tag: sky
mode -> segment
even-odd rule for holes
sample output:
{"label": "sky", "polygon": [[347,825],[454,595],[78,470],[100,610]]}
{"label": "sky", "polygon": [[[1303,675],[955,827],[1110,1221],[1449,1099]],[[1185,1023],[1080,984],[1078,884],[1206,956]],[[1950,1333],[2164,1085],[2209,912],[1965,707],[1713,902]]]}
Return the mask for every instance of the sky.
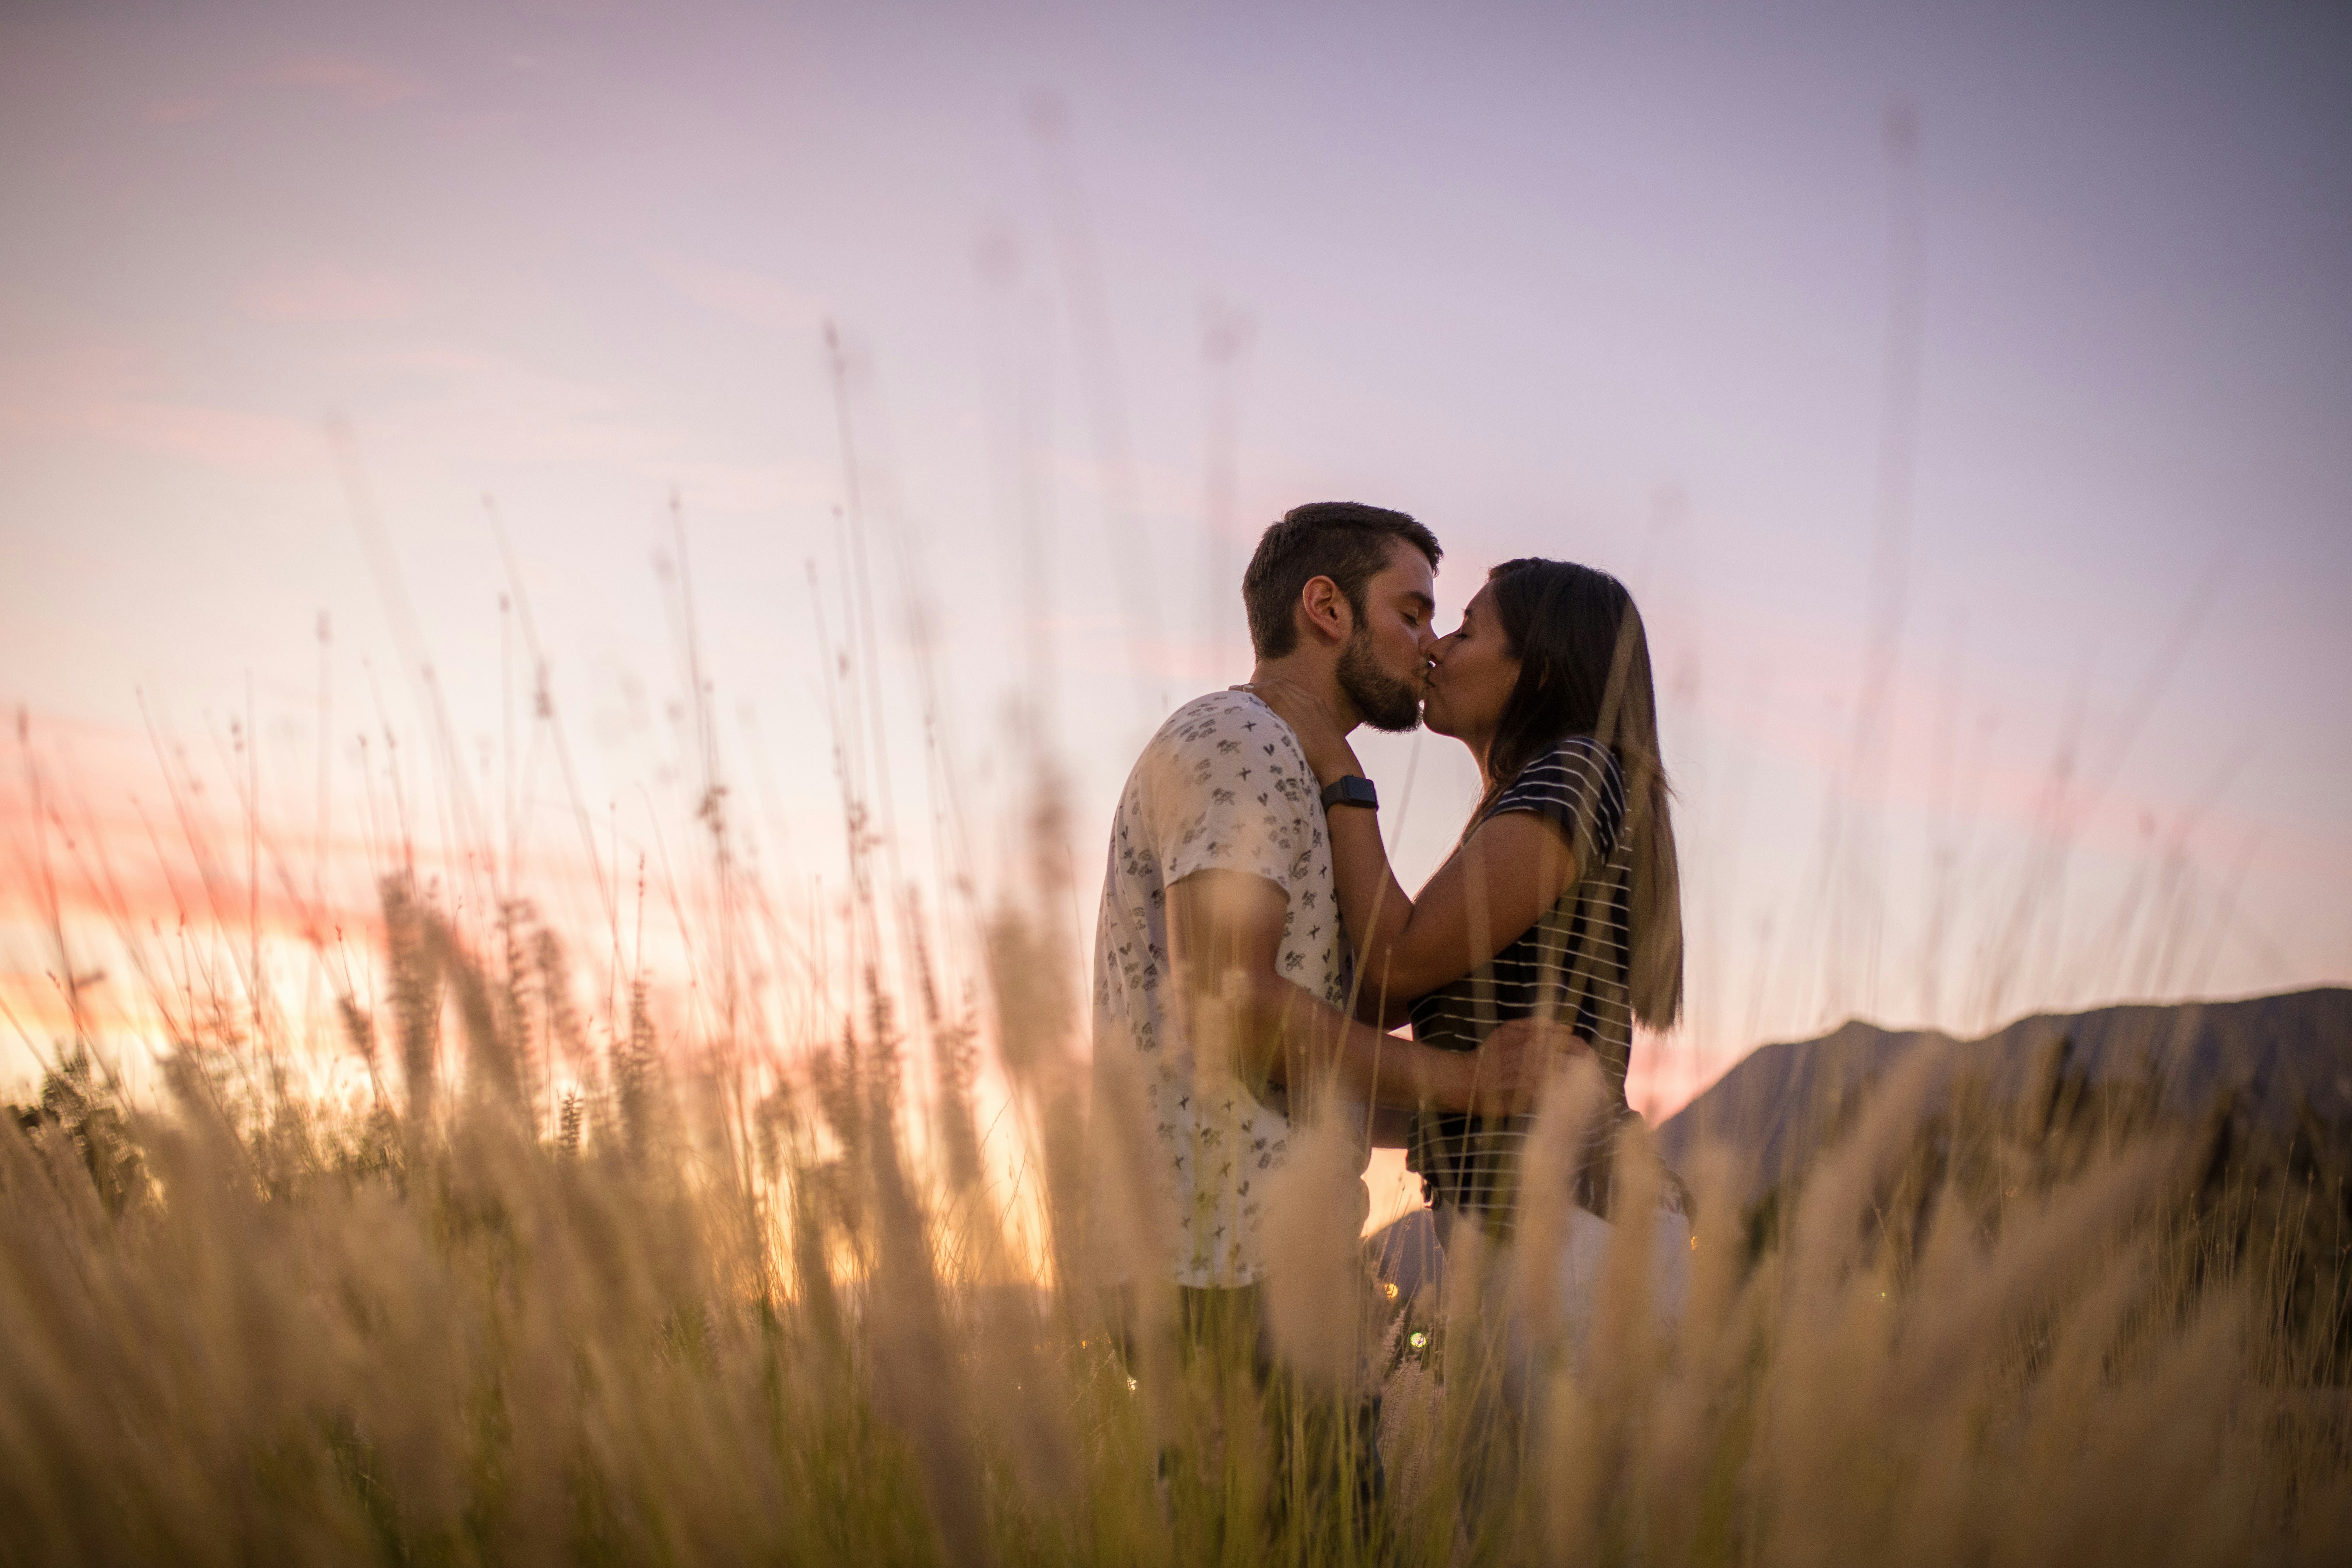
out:
{"label": "sky", "polygon": [[[1618,572],[1643,603],[1661,684],[1692,942],[1686,1023],[1642,1049],[1636,1100],[1667,1110],[1754,1046],[1860,1016],[1977,1032],[2028,1011],[2352,981],[2352,16],[2324,5],[15,5],[0,19],[0,693],[26,720],[0,802],[11,844],[0,964],[23,1037],[52,1027],[62,994],[38,889],[109,844],[129,922],[160,933],[194,896],[193,833],[249,916],[307,879],[358,921],[404,812],[425,838],[476,810],[569,919],[607,920],[625,868],[688,856],[709,785],[740,802],[739,841],[784,904],[817,910],[845,878],[838,735],[900,876],[1015,883],[1039,737],[1065,770],[1073,922],[1087,941],[1105,828],[1128,763],[1170,706],[1248,673],[1236,584],[1258,530],[1300,500],[1351,498],[1413,511],[1444,542],[1444,625],[1496,561],[1546,553]],[[1365,743],[1408,886],[1443,858],[1475,790],[1460,748],[1427,735]],[[535,638],[601,860],[593,875],[532,696]],[[262,877],[264,836],[310,845],[311,871]]]}

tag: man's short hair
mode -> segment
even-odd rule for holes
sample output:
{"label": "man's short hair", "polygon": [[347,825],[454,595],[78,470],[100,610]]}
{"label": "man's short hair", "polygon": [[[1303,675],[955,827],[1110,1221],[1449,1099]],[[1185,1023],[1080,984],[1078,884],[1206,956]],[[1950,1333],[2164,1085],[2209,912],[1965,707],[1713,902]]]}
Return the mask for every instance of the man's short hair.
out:
{"label": "man's short hair", "polygon": [[1353,502],[1326,501],[1297,506],[1265,531],[1244,577],[1243,593],[1255,655],[1265,660],[1290,654],[1298,641],[1293,612],[1307,584],[1317,576],[1329,576],[1346,597],[1360,625],[1366,615],[1366,585],[1389,562],[1391,540],[1402,539],[1420,551],[1435,569],[1443,552],[1432,531],[1409,514]]}

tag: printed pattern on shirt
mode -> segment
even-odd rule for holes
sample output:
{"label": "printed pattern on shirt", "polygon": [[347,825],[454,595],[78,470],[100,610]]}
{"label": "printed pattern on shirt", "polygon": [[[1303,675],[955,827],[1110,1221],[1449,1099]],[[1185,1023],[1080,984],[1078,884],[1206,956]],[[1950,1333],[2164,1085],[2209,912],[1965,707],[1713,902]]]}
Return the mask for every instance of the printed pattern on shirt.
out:
{"label": "printed pattern on shirt", "polygon": [[1277,961],[1282,975],[1334,1007],[1346,1007],[1353,961],[1340,927],[1325,816],[1314,777],[1288,725],[1252,694],[1226,691],[1202,697],[1176,710],[1149,742],[1127,781],[1115,815],[1097,926],[1094,1001],[1096,1069],[1101,1073],[1119,1052],[1140,1058],[1143,1105],[1155,1142],[1157,1174],[1174,1222],[1169,1277],[1185,1287],[1236,1286],[1254,1282],[1264,1270],[1261,1227],[1267,1180],[1286,1158],[1291,1123],[1216,1059],[1182,1037],[1171,994],[1166,911],[1167,889],[1200,870],[1239,870],[1282,887],[1289,900]]}
{"label": "printed pattern on shirt", "polygon": [[[1591,1043],[1609,1095],[1605,1126],[1628,1115],[1623,1088],[1631,1053],[1633,1016],[1629,986],[1631,833],[1624,831],[1625,798],[1622,770],[1609,748],[1590,736],[1572,736],[1528,765],[1480,817],[1481,823],[1511,811],[1538,814],[1560,826],[1579,849],[1579,878],[1542,917],[1481,969],[1418,1000],[1411,1009],[1415,1039],[1443,1048],[1472,1051],[1498,1024],[1549,1010],[1564,1022],[1574,996],[1574,1027]],[[1433,1199],[1507,1224],[1532,1117],[1479,1118],[1456,1113],[1423,1112],[1413,1119],[1407,1165],[1425,1177]]]}

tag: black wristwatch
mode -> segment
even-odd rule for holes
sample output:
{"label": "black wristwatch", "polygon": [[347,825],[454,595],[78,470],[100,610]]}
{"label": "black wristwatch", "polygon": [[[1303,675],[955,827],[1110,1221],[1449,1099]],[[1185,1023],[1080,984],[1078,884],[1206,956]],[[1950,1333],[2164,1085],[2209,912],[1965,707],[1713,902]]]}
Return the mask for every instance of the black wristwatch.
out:
{"label": "black wristwatch", "polygon": [[1371,781],[1360,775],[1347,775],[1334,781],[1323,788],[1320,798],[1327,809],[1339,805],[1354,805],[1377,810],[1379,805],[1377,792]]}

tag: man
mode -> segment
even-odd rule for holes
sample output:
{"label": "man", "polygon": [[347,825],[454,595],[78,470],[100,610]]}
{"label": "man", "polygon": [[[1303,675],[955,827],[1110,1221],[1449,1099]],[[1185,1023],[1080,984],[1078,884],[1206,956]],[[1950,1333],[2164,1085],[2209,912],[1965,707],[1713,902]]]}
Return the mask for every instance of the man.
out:
{"label": "man", "polygon": [[[1179,707],[1149,742],[1129,778],[1115,816],[1098,924],[1094,1007],[1097,1124],[1103,1131],[1097,1246],[1113,1277],[1136,1286],[1160,1281],[1180,1289],[1184,1323],[1258,1321],[1268,1186],[1290,1152],[1294,1114],[1310,1088],[1333,1096],[1332,1120],[1349,1124],[1360,1176],[1368,1154],[1364,1107],[1514,1111],[1530,1105],[1554,1047],[1532,1027],[1501,1030],[1475,1053],[1445,1052],[1385,1034],[1349,1016],[1352,952],[1339,921],[1326,810],[1377,810],[1370,783],[1352,778],[1319,791],[1291,729],[1253,694],[1223,689]],[[1255,662],[1253,683],[1286,679],[1322,699],[1346,730],[1363,722],[1391,732],[1415,728],[1433,633],[1433,579],[1442,551],[1429,530],[1408,515],[1354,502],[1298,506],[1265,531],[1243,580]],[[1360,1181],[1349,1222],[1360,1227],[1367,1201]]]}

